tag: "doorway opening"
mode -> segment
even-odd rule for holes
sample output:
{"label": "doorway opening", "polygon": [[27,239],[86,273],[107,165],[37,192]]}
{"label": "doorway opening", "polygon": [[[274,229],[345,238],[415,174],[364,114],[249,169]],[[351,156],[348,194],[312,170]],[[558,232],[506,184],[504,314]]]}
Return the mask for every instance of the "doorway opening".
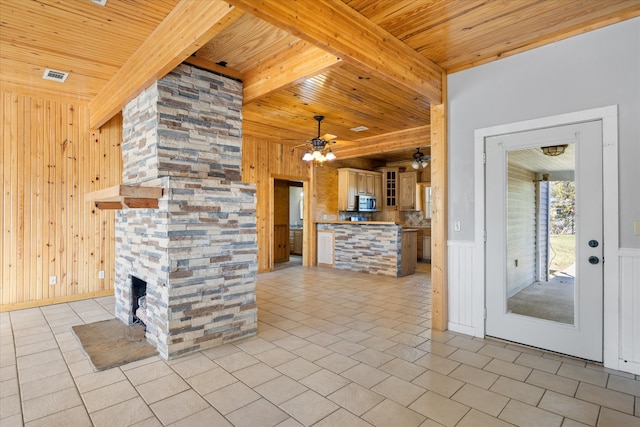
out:
{"label": "doorway opening", "polygon": [[299,181],[295,181],[276,179],[274,181],[274,228],[273,232],[274,240],[273,252],[274,256],[274,269],[279,269],[296,266],[301,266],[304,248],[303,242],[304,228],[304,201],[303,182]]}

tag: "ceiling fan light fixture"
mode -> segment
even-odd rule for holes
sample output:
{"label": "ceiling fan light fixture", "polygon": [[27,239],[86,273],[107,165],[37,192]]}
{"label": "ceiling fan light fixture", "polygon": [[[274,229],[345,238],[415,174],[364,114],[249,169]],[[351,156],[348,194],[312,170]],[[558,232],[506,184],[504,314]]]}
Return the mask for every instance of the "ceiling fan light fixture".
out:
{"label": "ceiling fan light fixture", "polygon": [[568,143],[563,145],[557,145],[553,146],[541,147],[542,152],[546,155],[549,156],[554,156],[552,157],[558,156],[564,153],[566,148],[568,147]]}
{"label": "ceiling fan light fixture", "polygon": [[328,146],[330,144],[335,143],[335,141],[328,141],[324,138],[332,139],[337,137],[334,135],[326,134],[325,136],[321,136],[320,131],[320,126],[324,116],[317,115],[313,117],[318,123],[318,136],[307,142],[309,147],[302,158],[303,161],[313,161],[316,163],[321,164],[326,161],[330,161],[336,159],[336,156]]}
{"label": "ceiling fan light fixture", "polygon": [[430,160],[430,156],[424,154],[420,152],[420,148],[417,148],[417,150],[415,154],[414,152],[412,156],[413,158],[413,162],[411,165],[413,169],[419,169],[421,165],[425,169],[428,165],[428,161]]}

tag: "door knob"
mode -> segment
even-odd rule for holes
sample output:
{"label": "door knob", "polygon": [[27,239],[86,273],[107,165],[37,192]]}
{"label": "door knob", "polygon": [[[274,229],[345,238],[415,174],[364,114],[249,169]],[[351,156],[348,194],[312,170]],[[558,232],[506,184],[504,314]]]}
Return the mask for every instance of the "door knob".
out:
{"label": "door knob", "polygon": [[595,265],[599,263],[599,258],[595,256],[590,256],[588,259],[589,263]]}

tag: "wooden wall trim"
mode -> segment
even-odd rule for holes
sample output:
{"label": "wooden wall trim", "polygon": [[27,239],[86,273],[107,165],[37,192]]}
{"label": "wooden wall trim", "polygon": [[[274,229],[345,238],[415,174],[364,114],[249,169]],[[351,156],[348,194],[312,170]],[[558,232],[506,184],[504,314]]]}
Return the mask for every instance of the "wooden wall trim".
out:
{"label": "wooden wall trim", "polygon": [[114,295],[114,289],[102,290],[104,291],[91,292],[83,294],[52,298],[48,299],[31,301],[20,303],[1,305],[0,308],[0,312],[5,312],[30,308],[47,306],[49,305],[65,303],[84,300],[86,299],[110,296]]}
{"label": "wooden wall trim", "polygon": [[448,319],[447,239],[448,221],[448,215],[447,211],[448,173],[447,115],[446,92],[446,76],[443,72],[443,87],[445,103],[431,106],[431,182],[433,205],[433,212],[431,222],[431,234],[432,256],[431,260],[432,300],[432,329],[443,331],[447,329]]}

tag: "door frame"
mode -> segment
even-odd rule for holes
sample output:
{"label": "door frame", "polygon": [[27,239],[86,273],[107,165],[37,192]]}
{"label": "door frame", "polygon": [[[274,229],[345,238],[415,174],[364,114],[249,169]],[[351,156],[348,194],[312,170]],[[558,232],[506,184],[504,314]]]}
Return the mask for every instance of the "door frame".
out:
{"label": "door frame", "polygon": [[551,116],[474,130],[474,149],[475,221],[473,283],[473,323],[477,336],[485,337],[486,297],[485,265],[486,261],[485,244],[485,160],[484,147],[486,138],[493,136],[572,124],[589,121],[601,120],[603,135],[602,159],[603,165],[603,238],[604,245],[603,260],[603,359],[605,367],[618,369],[619,303],[619,275],[617,261],[617,253],[619,244],[618,188],[618,105],[604,107]]}
{"label": "door frame", "polygon": [[[269,177],[269,202],[267,230],[269,230],[268,237],[268,268],[266,271],[274,271],[275,267],[274,258],[274,241],[273,232],[275,220],[274,210],[275,182],[277,180],[303,182],[303,205],[304,209],[303,218],[303,266],[311,266],[309,260],[311,257],[309,248],[313,246],[311,227],[313,224],[310,217],[311,209],[310,205],[312,200],[310,188],[311,188],[310,179],[288,175],[271,173]],[[316,256],[314,251],[313,256]]]}

